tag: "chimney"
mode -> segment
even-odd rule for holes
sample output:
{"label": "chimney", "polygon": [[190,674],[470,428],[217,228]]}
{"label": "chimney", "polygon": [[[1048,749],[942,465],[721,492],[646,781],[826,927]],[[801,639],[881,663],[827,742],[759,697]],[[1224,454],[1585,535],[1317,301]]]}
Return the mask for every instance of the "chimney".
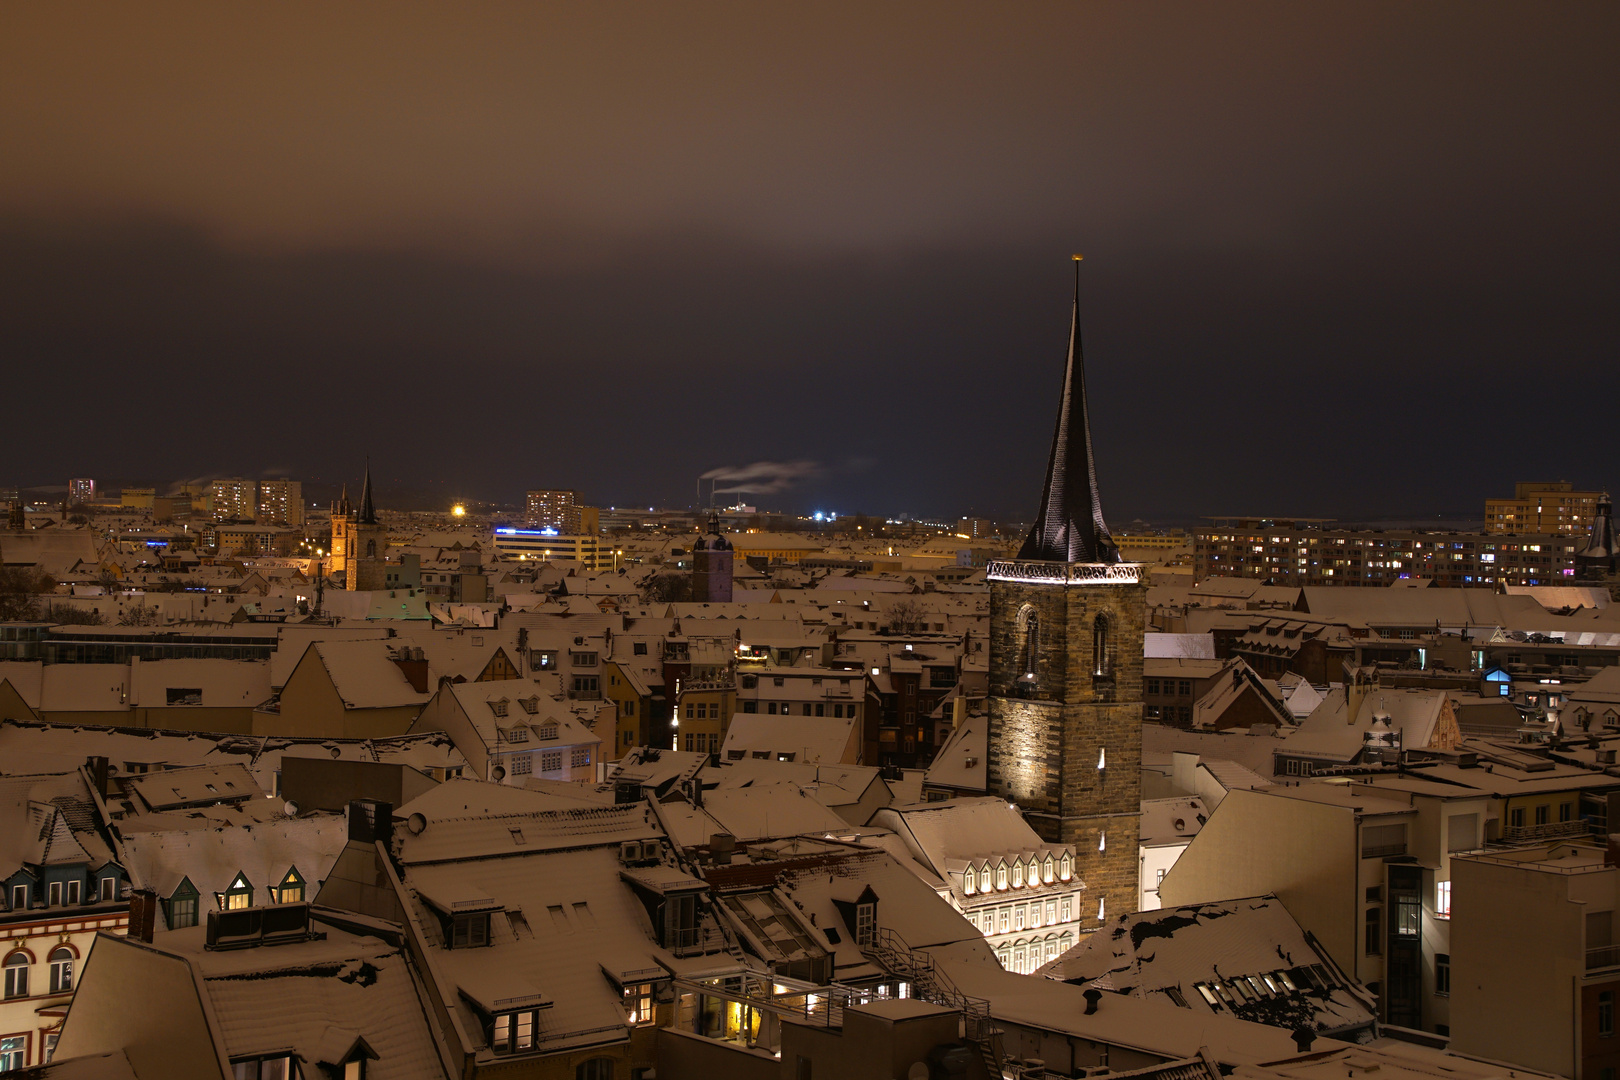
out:
{"label": "chimney", "polygon": [[108,758],[104,756],[91,756],[86,759],[85,768],[91,782],[100,797],[104,800],[108,797]]}
{"label": "chimney", "polygon": [[1083,994],[1087,1003],[1084,1015],[1092,1015],[1097,1012],[1099,1003],[1103,993],[1101,990],[1094,988],[1088,988]]}
{"label": "chimney", "polygon": [[1292,1036],[1299,1052],[1303,1054],[1309,1052],[1314,1042],[1316,1035],[1312,1029],[1303,1026],[1292,1031]]}
{"label": "chimney", "polygon": [[143,888],[134,890],[131,894],[129,903],[128,936],[135,939],[149,944],[153,942],[158,906],[158,895],[152,890]]}
{"label": "chimney", "polygon": [[392,658],[394,664],[399,668],[415,691],[424,694],[428,692],[428,665],[423,651],[402,646]]}

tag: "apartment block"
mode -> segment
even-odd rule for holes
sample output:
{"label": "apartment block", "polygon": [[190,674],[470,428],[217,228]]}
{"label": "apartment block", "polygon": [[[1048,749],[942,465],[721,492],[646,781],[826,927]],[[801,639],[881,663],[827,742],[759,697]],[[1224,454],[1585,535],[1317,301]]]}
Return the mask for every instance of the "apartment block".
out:
{"label": "apartment block", "polygon": [[1548,535],[1583,537],[1588,533],[1602,493],[1593,491],[1575,491],[1568,482],[1521,482],[1516,484],[1513,498],[1486,499],[1485,532],[1491,534]]}
{"label": "apartment block", "polygon": [[1324,528],[1321,519],[1219,518],[1194,530],[1194,580],[1218,577],[1256,578],[1282,585],[1386,586],[1403,578],[1424,578],[1444,586],[1546,585],[1573,582],[1576,552],[1585,535],[1510,536],[1494,533],[1429,532],[1418,530],[1361,530]]}

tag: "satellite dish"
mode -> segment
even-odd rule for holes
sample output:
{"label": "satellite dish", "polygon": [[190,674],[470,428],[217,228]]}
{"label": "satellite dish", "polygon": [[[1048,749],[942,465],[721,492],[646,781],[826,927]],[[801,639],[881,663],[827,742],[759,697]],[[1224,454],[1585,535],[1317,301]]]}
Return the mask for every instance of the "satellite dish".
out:
{"label": "satellite dish", "polygon": [[497,782],[504,780],[506,773],[506,769],[502,766],[498,765],[493,767],[491,774],[493,780]]}
{"label": "satellite dish", "polygon": [[335,745],[330,747],[329,751],[331,758],[336,759],[341,758],[341,747]]}
{"label": "satellite dish", "polygon": [[907,1076],[908,1080],[928,1080],[931,1075],[930,1069],[926,1062],[920,1061],[916,1061],[912,1065],[908,1070]]}
{"label": "satellite dish", "polygon": [[283,812],[288,818],[296,817],[298,810],[296,803],[290,800],[286,800],[283,805]]}
{"label": "satellite dish", "polygon": [[421,835],[425,830],[427,822],[424,815],[420,813],[413,813],[407,818],[406,825],[408,831],[415,835]]}

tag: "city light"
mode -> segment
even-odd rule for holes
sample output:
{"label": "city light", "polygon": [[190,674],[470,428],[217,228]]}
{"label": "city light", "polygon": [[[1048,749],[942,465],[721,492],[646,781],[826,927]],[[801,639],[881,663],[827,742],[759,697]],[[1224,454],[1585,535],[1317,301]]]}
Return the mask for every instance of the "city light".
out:
{"label": "city light", "polygon": [[457,503],[452,508],[451,512],[454,517],[460,518],[466,516],[466,509],[463,504]]}

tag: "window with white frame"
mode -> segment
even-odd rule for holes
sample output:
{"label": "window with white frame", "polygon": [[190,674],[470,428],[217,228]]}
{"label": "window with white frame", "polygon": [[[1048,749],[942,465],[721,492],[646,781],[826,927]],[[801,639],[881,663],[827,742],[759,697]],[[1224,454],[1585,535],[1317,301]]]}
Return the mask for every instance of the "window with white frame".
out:
{"label": "window with white frame", "polygon": [[71,991],[73,984],[74,953],[67,946],[61,946],[52,951],[49,957],[49,982],[51,994]]}
{"label": "window with white frame", "polygon": [[1451,884],[1450,880],[1436,881],[1436,889],[1435,912],[1438,917],[1450,918],[1451,909]]}
{"label": "window with white frame", "polygon": [[0,1037],[0,1073],[24,1069],[26,1063],[27,1038],[23,1035]]}
{"label": "window with white frame", "polygon": [[511,767],[510,771],[513,776],[531,775],[533,770],[533,754],[524,753],[511,755],[508,760]]}
{"label": "window with white frame", "polygon": [[875,934],[875,904],[869,902],[856,905],[856,946],[868,946],[872,944]]}
{"label": "window with white frame", "polygon": [[28,996],[29,956],[25,953],[18,951],[7,958],[4,965],[4,997],[8,999]]}
{"label": "window with white frame", "polygon": [[563,755],[560,751],[549,751],[541,754],[540,771],[547,773],[560,771],[563,766]]}

